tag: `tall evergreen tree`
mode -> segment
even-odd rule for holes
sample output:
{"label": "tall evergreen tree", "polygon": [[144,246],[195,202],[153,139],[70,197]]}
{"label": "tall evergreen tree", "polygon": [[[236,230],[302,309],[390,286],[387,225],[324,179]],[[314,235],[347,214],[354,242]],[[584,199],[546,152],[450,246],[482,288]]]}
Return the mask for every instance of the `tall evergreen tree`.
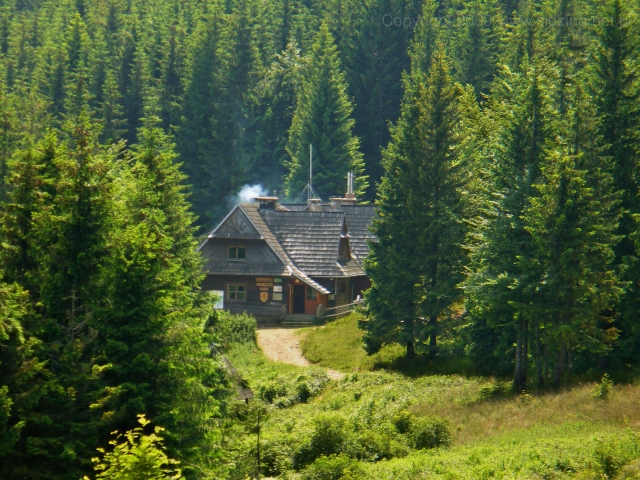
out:
{"label": "tall evergreen tree", "polygon": [[351,171],[355,172],[354,191],[357,195],[361,195],[366,187],[367,181],[364,175],[364,163],[360,152],[358,139],[352,135],[354,122],[351,117],[352,106],[347,94],[347,88],[341,68],[337,50],[327,25],[323,24],[315,39],[298,97],[296,109],[292,121],[287,149],[292,160],[286,164],[290,170],[285,182],[285,189],[288,197],[295,198],[303,189],[308,182],[309,160],[309,145],[313,145],[314,155],[314,182],[315,188],[320,197],[326,199],[344,194],[344,186],[347,172]]}
{"label": "tall evergreen tree", "polygon": [[[541,160],[546,142],[553,136],[552,121],[554,113],[553,104],[549,98],[553,85],[543,80],[553,78],[551,70],[542,65],[531,66],[526,61],[522,67],[523,73],[515,73],[505,68],[494,91],[490,104],[499,120],[491,148],[495,153],[490,180],[493,194],[481,217],[474,220],[472,233],[469,239],[470,265],[465,286],[469,298],[468,307],[477,336],[471,341],[485,343],[488,336],[493,336],[495,343],[490,347],[493,351],[477,351],[480,364],[490,355],[503,358],[507,352],[514,360],[514,388],[522,390],[527,382],[529,333],[531,317],[525,307],[535,300],[536,287],[540,273],[535,262],[531,261],[532,239],[523,222],[522,215],[531,197],[538,195],[533,185],[539,182]],[[492,365],[499,364],[501,360],[494,358]]]}
{"label": "tall evergreen tree", "polygon": [[105,370],[97,413],[108,426],[107,433],[115,428],[123,431],[136,423],[136,415],[143,412],[167,429],[167,444],[172,455],[181,460],[184,471],[194,478],[210,478],[221,474],[219,434],[214,421],[220,409],[214,396],[221,381],[221,373],[209,350],[211,339],[205,335],[204,326],[212,307],[207,294],[199,290],[202,274],[202,260],[197,252],[191,213],[185,196],[184,177],[179,171],[173,146],[159,127],[146,126],[140,132],[141,144],[134,149],[129,158],[130,170],[123,173],[117,194],[120,210],[117,215],[117,224],[110,236],[110,254],[102,274],[103,304],[90,323],[98,332],[94,345],[98,365]]}
{"label": "tall evergreen tree", "polygon": [[634,218],[640,213],[638,165],[640,130],[640,82],[634,64],[637,41],[630,30],[629,13],[625,3],[618,0],[609,0],[600,6],[599,13],[604,20],[602,25],[596,29],[596,40],[593,55],[594,59],[589,68],[589,90],[595,104],[598,123],[597,137],[605,155],[611,157],[614,189],[622,192],[621,204],[622,214],[617,232],[622,239],[615,249],[616,263],[627,268],[623,278],[630,283],[618,309],[622,317],[620,326],[623,331],[621,341],[625,348],[627,357],[634,356],[635,346],[639,345],[638,326],[640,319],[640,304],[637,299],[640,288],[640,266],[631,234],[637,229]]}
{"label": "tall evergreen tree", "polygon": [[498,50],[498,41],[502,33],[501,23],[497,19],[501,17],[498,13],[499,7],[496,0],[475,0],[471,2],[463,2],[463,8],[458,13],[459,19],[465,23],[464,29],[456,29],[461,33],[454,40],[454,48],[456,52],[456,60],[455,65],[458,78],[462,83],[472,85],[477,96],[488,93],[490,85],[497,70]]}
{"label": "tall evergreen tree", "polygon": [[287,159],[286,144],[288,140],[288,133],[295,110],[297,94],[299,90],[303,71],[303,64],[298,46],[292,39],[284,51],[277,55],[276,59],[268,70],[264,84],[259,86],[257,104],[255,108],[258,112],[256,125],[257,129],[255,140],[255,152],[251,169],[251,175],[269,190],[278,189],[285,174],[284,166]]}
{"label": "tall evergreen tree", "polygon": [[200,226],[212,227],[224,212],[226,205],[225,198],[236,189],[239,167],[233,154],[233,141],[234,136],[232,118],[227,105],[227,60],[223,41],[224,27],[223,15],[216,7],[212,7],[213,12],[209,13],[208,19],[193,35],[192,49],[187,60],[189,74],[186,81],[180,128],[178,139],[178,151],[183,162],[183,167],[191,182],[191,201]]}
{"label": "tall evergreen tree", "polygon": [[[389,20],[390,12],[401,12],[403,17],[417,22],[420,17],[420,10],[409,2],[389,0],[370,0],[363,2],[347,2],[349,10],[346,14],[349,19],[344,28],[346,35],[339,47],[344,62],[346,78],[349,85],[349,90],[354,100],[354,132],[360,139],[365,162],[365,171],[369,178],[368,197],[373,199],[376,185],[384,174],[381,163],[381,149],[388,144],[390,138],[388,122],[395,123],[400,113],[400,104],[402,97],[402,72],[409,68],[409,60],[408,49],[414,28],[389,28]],[[427,2],[423,14],[430,18],[433,12],[428,10],[432,2]],[[430,21],[421,21],[420,26],[425,23]]]}
{"label": "tall evergreen tree", "polygon": [[450,308],[460,298],[461,292],[458,286],[461,280],[464,256],[461,246],[465,233],[459,216],[461,203],[459,191],[460,183],[459,164],[452,148],[456,142],[453,133],[457,118],[457,91],[450,77],[448,64],[443,50],[437,50],[428,77],[424,83],[419,76],[405,79],[406,93],[403,103],[403,114],[392,135],[393,141],[385,152],[385,173],[377,203],[379,219],[375,220],[373,228],[379,239],[379,243],[372,245],[372,252],[366,263],[373,284],[366,297],[370,320],[361,323],[366,332],[364,341],[370,348],[391,342],[400,342],[407,346],[407,356],[412,356],[415,342],[428,338],[430,357],[437,354],[438,323],[452,315]]}

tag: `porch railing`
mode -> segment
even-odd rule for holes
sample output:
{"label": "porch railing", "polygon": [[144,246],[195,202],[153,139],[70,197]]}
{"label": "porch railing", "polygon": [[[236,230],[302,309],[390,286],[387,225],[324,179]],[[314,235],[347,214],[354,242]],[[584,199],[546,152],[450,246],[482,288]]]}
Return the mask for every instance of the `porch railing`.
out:
{"label": "porch railing", "polygon": [[362,299],[358,299],[352,303],[347,304],[328,308],[324,308],[322,304],[319,304],[316,309],[316,319],[324,319],[335,318],[341,316],[346,315],[352,312],[356,306],[360,305],[363,303]]}

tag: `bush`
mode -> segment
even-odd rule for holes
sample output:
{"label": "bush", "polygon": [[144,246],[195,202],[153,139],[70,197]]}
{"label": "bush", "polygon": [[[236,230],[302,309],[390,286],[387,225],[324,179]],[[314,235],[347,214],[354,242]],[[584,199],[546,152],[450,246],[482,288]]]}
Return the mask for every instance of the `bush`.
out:
{"label": "bush", "polygon": [[310,451],[313,457],[317,458],[322,455],[330,455],[340,453],[347,434],[345,427],[345,420],[342,416],[335,414],[321,414],[314,418],[314,430],[310,440]]}
{"label": "bush", "polygon": [[491,381],[479,387],[478,396],[478,400],[483,401],[502,396],[508,394],[512,391],[512,382],[501,382]]}
{"label": "bush", "polygon": [[[165,429],[156,426],[153,433],[146,435],[143,430],[151,422],[143,415],[138,415],[138,422],[142,425],[123,434],[119,434],[116,439],[109,442],[112,447],[111,452],[101,448],[97,448],[103,457],[91,459],[95,464],[94,469],[97,473],[96,479],[124,480],[139,479],[159,480],[164,479],[182,479],[181,471],[177,466],[179,462],[169,458],[165,452],[163,440],[160,435]],[[90,480],[86,475],[83,480]]]}
{"label": "bush", "polygon": [[591,392],[591,398],[595,399],[604,400],[609,398],[613,392],[613,381],[609,377],[605,372],[599,384],[595,385]]}
{"label": "bush", "polygon": [[250,343],[255,345],[257,341],[257,323],[254,317],[245,313],[237,315],[231,314],[225,311],[217,311],[213,323],[213,328],[216,340],[221,345],[224,350],[228,350],[233,343]]}
{"label": "bush", "polygon": [[451,444],[451,435],[449,425],[446,420],[436,417],[422,417],[413,421],[409,435],[413,444],[413,448],[418,449],[429,449],[443,446],[447,446]]}
{"label": "bush", "polygon": [[365,474],[357,462],[343,455],[337,456],[334,455],[330,456],[323,456],[319,458],[310,466],[301,473],[301,480],[354,480],[367,478]]}
{"label": "bush", "polygon": [[299,403],[304,403],[321,392],[327,384],[329,380],[325,372],[319,371],[315,371],[300,375],[293,380],[289,376],[279,375],[260,385],[257,388],[259,398],[268,403],[272,403],[278,408],[287,408]]}
{"label": "bush", "polygon": [[274,379],[263,384],[258,387],[258,397],[262,400],[268,403],[273,403],[276,398],[281,397],[285,397],[287,394],[286,388],[284,383],[278,379]]}
{"label": "bush", "polygon": [[380,460],[406,456],[409,453],[407,447],[395,440],[394,435],[387,431],[382,431],[366,430],[349,438],[344,447],[344,451],[349,457],[363,461],[376,462]]}
{"label": "bush", "polygon": [[627,435],[620,435],[613,439],[598,439],[593,452],[593,459],[595,464],[596,470],[606,478],[612,478],[616,477],[623,467],[631,461],[635,456],[637,458],[638,438],[634,433],[627,432]]}
{"label": "bush", "polygon": [[392,422],[399,434],[405,434],[409,432],[412,427],[415,418],[413,414],[405,410],[399,412],[393,417]]}

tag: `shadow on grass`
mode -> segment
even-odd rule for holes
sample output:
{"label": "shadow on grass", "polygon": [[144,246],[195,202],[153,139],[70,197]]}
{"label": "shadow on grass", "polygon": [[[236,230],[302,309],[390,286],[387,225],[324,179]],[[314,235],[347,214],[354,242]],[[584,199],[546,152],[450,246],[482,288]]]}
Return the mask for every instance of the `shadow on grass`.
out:
{"label": "shadow on grass", "polygon": [[473,364],[468,359],[435,357],[437,358],[432,359],[427,355],[418,354],[412,358],[408,358],[404,355],[393,358],[380,358],[375,360],[372,370],[384,370],[397,372],[412,378],[429,375],[459,375],[467,377],[478,375],[478,372],[473,368]]}

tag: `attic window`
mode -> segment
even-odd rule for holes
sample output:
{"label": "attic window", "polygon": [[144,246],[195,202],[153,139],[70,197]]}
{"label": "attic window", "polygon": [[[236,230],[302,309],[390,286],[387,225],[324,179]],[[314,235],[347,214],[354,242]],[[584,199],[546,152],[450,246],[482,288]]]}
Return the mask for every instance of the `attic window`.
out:
{"label": "attic window", "polygon": [[227,259],[233,261],[244,261],[246,254],[246,250],[244,246],[229,246],[227,249]]}

